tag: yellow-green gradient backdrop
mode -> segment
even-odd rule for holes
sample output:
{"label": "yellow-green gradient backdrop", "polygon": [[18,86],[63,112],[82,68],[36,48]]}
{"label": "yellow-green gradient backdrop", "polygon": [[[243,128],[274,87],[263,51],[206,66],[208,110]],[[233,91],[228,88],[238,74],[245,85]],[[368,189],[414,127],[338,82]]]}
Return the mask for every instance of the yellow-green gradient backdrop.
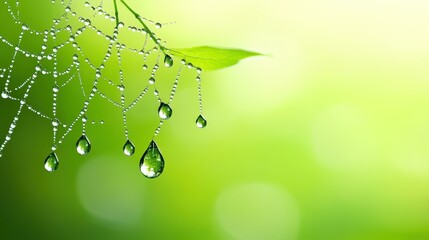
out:
{"label": "yellow-green gradient backdrop", "polygon": [[[0,161],[0,239],[107,239],[193,240],[429,240],[429,93],[429,0],[303,0],[299,1],[279,0],[217,0],[147,1],[127,0],[142,16],[162,22],[177,22],[164,28],[158,33],[173,47],[188,47],[202,45],[243,48],[267,54],[263,57],[247,59],[236,66],[219,71],[203,73],[204,112],[208,122],[207,129],[199,130],[193,125],[198,113],[196,85],[191,73],[182,81],[173,104],[174,115],[165,125],[157,140],[166,162],[165,173],[155,180],[146,179],[139,171],[138,163],[156,126],[156,115],[142,115],[138,110],[130,114],[130,134],[138,150],[132,158],[126,158],[121,151],[124,142],[120,112],[99,101],[92,105],[94,119],[106,119],[106,124],[88,127],[94,150],[86,157],[78,156],[73,145],[81,133],[78,126],[58,151],[60,166],[56,172],[48,173],[43,168],[43,161],[49,152],[52,135],[50,123],[27,111]],[[40,24],[54,13],[49,0],[23,1],[23,19]],[[4,136],[17,105],[0,99],[0,134]],[[1,34],[17,32],[18,27],[2,16]],[[157,109],[155,101],[143,101],[140,106],[146,113]],[[33,94],[46,101],[49,110],[49,93],[35,88]],[[120,6],[121,21],[132,22],[132,17]],[[0,55],[1,67],[11,60]],[[105,1],[106,9],[112,10],[112,1]],[[88,36],[88,46],[97,46]],[[125,68],[142,68],[128,63]],[[61,103],[66,104],[75,100],[71,97]],[[67,116],[67,107],[60,111]]]}

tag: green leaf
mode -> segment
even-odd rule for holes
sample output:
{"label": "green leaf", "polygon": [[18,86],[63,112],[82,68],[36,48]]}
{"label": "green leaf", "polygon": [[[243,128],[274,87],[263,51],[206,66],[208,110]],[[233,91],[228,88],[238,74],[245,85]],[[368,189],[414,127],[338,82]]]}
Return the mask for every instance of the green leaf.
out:
{"label": "green leaf", "polygon": [[244,50],[236,49],[224,49],[206,46],[202,46],[198,47],[189,48],[173,49],[169,49],[170,53],[175,56],[186,60],[186,62],[192,63],[196,67],[198,67],[204,70],[215,70],[225,68],[237,64],[241,60],[249,57],[261,55],[260,53],[252,52]]}

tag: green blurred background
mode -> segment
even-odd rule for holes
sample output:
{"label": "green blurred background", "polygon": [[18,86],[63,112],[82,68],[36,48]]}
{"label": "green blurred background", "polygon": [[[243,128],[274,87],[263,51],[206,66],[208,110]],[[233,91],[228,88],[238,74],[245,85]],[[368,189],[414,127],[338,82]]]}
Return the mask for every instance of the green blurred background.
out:
{"label": "green blurred background", "polygon": [[[301,1],[273,0],[264,1],[222,0],[142,1],[128,0],[135,10],[147,18],[162,22],[177,22],[158,31],[171,47],[189,47],[203,45],[241,48],[266,53],[265,57],[248,59],[236,66],[219,71],[203,73],[204,112],[209,124],[203,131],[193,126],[199,110],[194,72],[185,70],[173,105],[174,115],[166,123],[156,140],[166,160],[165,172],[157,179],[149,180],[139,172],[138,163],[157,125],[156,100],[152,97],[143,99],[129,115],[130,137],[137,146],[137,153],[131,158],[123,156],[121,150],[124,140],[120,111],[98,98],[90,105],[89,119],[106,121],[105,125],[89,125],[87,131],[93,145],[92,153],[83,157],[75,153],[74,144],[82,132],[78,125],[57,151],[60,161],[59,169],[52,174],[43,170],[43,161],[50,152],[52,137],[50,122],[24,110],[11,142],[0,160],[0,239],[101,239],[206,240],[370,240],[396,239],[419,240],[429,239],[429,42],[428,24],[429,2],[422,0]],[[41,29],[54,17],[55,7],[47,1],[21,1],[21,18],[32,28]],[[129,95],[138,94],[147,83],[141,79],[141,64],[130,55],[123,56],[127,79],[132,79]],[[51,83],[42,79],[34,88],[29,101],[46,113],[51,107]],[[4,137],[19,104],[0,98],[0,135]],[[75,102],[81,103],[79,88],[59,100],[59,114],[65,118],[76,116]],[[5,4],[1,4],[1,35],[16,43],[20,28],[7,16]],[[108,44],[88,33],[79,40],[87,50],[94,50],[94,57],[101,56],[96,50]],[[163,98],[167,98],[176,72],[160,69],[159,78],[170,79],[161,85]],[[17,56],[20,68],[15,77],[19,79],[34,70],[31,60]],[[0,43],[0,68],[8,65],[13,50]],[[120,15],[122,21],[136,23],[121,6]],[[141,37],[126,36],[122,39],[131,44],[141,44]],[[112,13],[112,1],[105,1],[106,9]],[[34,45],[30,39],[24,39],[29,49]],[[106,21],[98,19],[92,23],[102,24]],[[111,73],[117,72],[113,63]],[[75,0],[75,6],[84,4]],[[1,90],[5,82],[0,79]]]}

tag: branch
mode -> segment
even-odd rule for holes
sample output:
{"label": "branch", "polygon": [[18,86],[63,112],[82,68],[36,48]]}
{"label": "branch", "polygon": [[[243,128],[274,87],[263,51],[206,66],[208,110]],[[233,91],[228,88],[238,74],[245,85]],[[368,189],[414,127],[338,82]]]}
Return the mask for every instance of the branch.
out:
{"label": "branch", "polygon": [[[146,30],[147,34],[149,34],[150,37],[160,49],[164,54],[166,54],[165,51],[166,48],[160,44],[154,34],[145,23],[144,23],[139,14],[134,11],[124,0],[120,0],[123,5],[131,12],[142,25],[145,30]],[[116,0],[114,0],[115,2],[116,4]]]}
{"label": "branch", "polygon": [[119,14],[117,6],[117,0],[113,0],[114,4],[115,12],[116,25],[118,28],[119,22]]}

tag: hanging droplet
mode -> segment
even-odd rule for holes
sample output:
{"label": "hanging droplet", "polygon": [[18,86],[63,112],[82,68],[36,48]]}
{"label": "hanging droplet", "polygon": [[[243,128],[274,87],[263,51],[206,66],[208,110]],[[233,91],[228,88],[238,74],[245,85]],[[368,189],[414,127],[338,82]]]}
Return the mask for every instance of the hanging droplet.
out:
{"label": "hanging droplet", "polygon": [[58,168],[59,162],[56,154],[54,153],[56,152],[52,152],[45,160],[44,166],[47,171],[49,172],[53,172],[54,171]]}
{"label": "hanging droplet", "polygon": [[202,128],[206,127],[207,123],[206,119],[201,115],[200,114],[196,120],[196,126],[200,128]]}
{"label": "hanging droplet", "polygon": [[76,145],[77,152],[82,155],[85,155],[89,153],[91,149],[91,145],[88,138],[87,138],[85,134],[81,136],[77,142]]}
{"label": "hanging droplet", "polygon": [[162,102],[161,101],[160,107],[159,105],[158,111],[160,118],[164,120],[169,119],[172,115],[173,110],[171,108],[169,105]]}
{"label": "hanging droplet", "polygon": [[169,67],[173,66],[173,60],[171,56],[167,55],[166,56],[165,54],[164,63],[166,67]]}
{"label": "hanging droplet", "polygon": [[164,160],[162,155],[155,142],[153,141],[152,140],[147,149],[143,155],[140,161],[140,169],[143,175],[148,178],[155,178],[159,176],[163,171],[164,167]]}
{"label": "hanging droplet", "polygon": [[59,91],[59,86],[55,84],[53,87],[53,92],[56,93]]}
{"label": "hanging droplet", "polygon": [[135,151],[135,147],[133,143],[129,140],[126,140],[128,141],[124,144],[123,149],[124,154],[128,156],[132,156],[133,155]]}

